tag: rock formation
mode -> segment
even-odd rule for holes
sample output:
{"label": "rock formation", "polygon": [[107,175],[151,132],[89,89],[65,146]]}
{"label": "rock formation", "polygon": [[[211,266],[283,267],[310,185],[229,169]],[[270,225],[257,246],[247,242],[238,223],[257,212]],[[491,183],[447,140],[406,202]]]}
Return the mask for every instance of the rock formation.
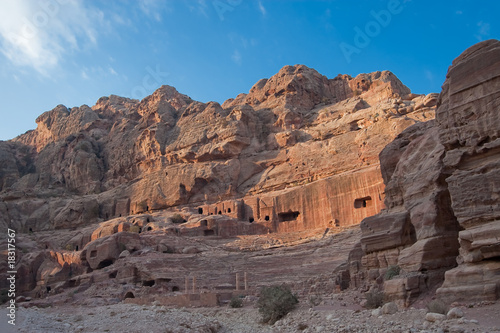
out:
{"label": "rock formation", "polygon": [[[222,237],[316,230],[321,233],[357,224],[364,218],[378,213],[384,206],[384,186],[377,157],[380,151],[408,126],[433,119],[438,95],[414,95],[389,71],[358,75],[354,78],[343,74],[331,80],[304,65],[284,66],[275,76],[258,81],[249,91],[223,103],[200,103],[166,85],[140,101],[115,96],[101,97],[93,107],[83,106],[70,108],[60,105],[36,118],[38,127],[8,142],[0,142],[0,226],[14,228],[20,235],[20,247],[27,255],[21,255],[18,269],[23,287],[21,291],[37,297],[109,278],[103,269],[118,267],[112,277],[124,283],[167,279],[178,287],[185,275],[168,270],[161,265],[142,267],[136,260],[137,255],[177,254],[182,257],[195,255],[204,249],[173,241],[179,237]],[[45,231],[57,230],[50,238]]]}
{"label": "rock formation", "polygon": [[[385,208],[380,214],[364,219],[361,223],[362,236],[360,246],[351,255],[349,266],[339,274],[338,283],[349,281],[352,286],[377,287],[384,290],[387,298],[397,300],[408,305],[424,292],[438,289],[437,296],[449,300],[493,300],[500,297],[499,224],[497,212],[500,204],[498,154],[500,83],[500,41],[490,40],[478,44],[468,49],[454,61],[448,72],[439,100],[435,121],[417,124],[406,129],[380,153],[381,169],[385,185]],[[350,283],[343,283],[344,289]],[[388,274],[392,269],[396,274]]]}
{"label": "rock formation", "polygon": [[[286,66],[275,75],[257,82],[249,91],[223,103],[200,103],[166,85],[141,101],[114,96],[100,98],[95,105],[70,108],[60,105],[37,118],[38,128],[0,145],[0,226],[18,231],[18,269],[21,293],[35,298],[61,293],[70,288],[82,291],[98,288],[111,300],[142,297],[140,302],[155,298],[154,293],[168,293],[165,297],[176,304],[184,304],[170,294],[184,289],[188,279],[208,293],[202,302],[218,302],[213,290],[239,289],[241,281],[235,282],[248,266],[258,271],[250,276],[255,286],[273,282],[290,282],[303,293],[334,289],[334,279],[340,289],[351,287],[383,289],[388,299],[408,305],[423,293],[436,291],[441,298],[497,299],[500,295],[500,254],[498,216],[500,178],[498,172],[500,68],[500,41],[486,41],[467,50],[452,63],[441,94],[415,95],[388,71],[329,79],[304,65]],[[348,252],[359,232],[345,233],[347,241],[331,235],[359,223],[361,230],[360,242],[335,278],[329,273],[341,263],[327,251]],[[295,252],[274,249],[293,244]],[[301,244],[312,239],[314,244]]]}
{"label": "rock formation", "polygon": [[[166,85],[141,101],[112,96],[100,98],[93,107],[84,106],[71,108],[60,105],[37,118],[38,128],[0,145],[0,158],[5,161],[0,169],[2,189],[0,207],[0,224],[25,232],[75,227],[117,217],[187,205],[193,207],[235,200],[231,205],[242,208],[228,215],[247,221],[251,219],[265,224],[274,231],[357,224],[365,217],[377,213],[382,207],[383,186],[378,167],[378,152],[407,126],[434,117],[435,96],[414,96],[391,72],[377,72],[352,78],[344,74],[330,80],[304,65],[285,67],[272,77],[258,82],[250,91],[220,105],[216,102],[200,103]],[[284,219],[291,223],[286,228],[278,223]]]}

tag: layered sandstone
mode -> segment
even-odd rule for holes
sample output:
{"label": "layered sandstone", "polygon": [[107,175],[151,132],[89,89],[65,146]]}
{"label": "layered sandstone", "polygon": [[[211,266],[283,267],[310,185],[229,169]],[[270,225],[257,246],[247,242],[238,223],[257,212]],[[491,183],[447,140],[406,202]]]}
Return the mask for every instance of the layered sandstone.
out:
{"label": "layered sandstone", "polygon": [[500,149],[500,41],[492,40],[481,43],[470,48],[454,61],[448,72],[447,79],[444,85],[436,120],[440,129],[440,139],[446,150],[443,162],[450,176],[446,179],[452,202],[452,208],[461,228],[458,239],[460,243],[459,255],[457,259],[458,267],[446,272],[444,285],[438,290],[438,294],[444,298],[477,299],[500,299],[500,161],[499,157]]}
{"label": "layered sandstone", "polygon": [[[379,212],[384,206],[384,187],[378,156],[379,152],[407,127],[434,119],[436,95],[414,95],[389,71],[361,74],[354,78],[342,74],[331,80],[304,65],[285,66],[273,77],[257,82],[248,93],[226,101],[221,105],[215,102],[200,103],[168,86],[163,86],[141,101],[114,96],[100,98],[95,105],[69,108],[60,105],[37,118],[38,127],[8,142],[0,142],[0,225],[15,229],[22,237],[19,270],[23,287],[21,292],[37,297],[60,293],[69,288],[85,288],[111,279],[127,286],[155,283],[165,291],[172,292],[179,289],[187,275],[196,275],[207,280],[205,287],[211,290],[229,285],[235,270],[225,271],[227,254],[213,249],[235,236],[269,235],[252,241],[266,248],[279,245],[284,241],[271,235],[302,232],[297,239],[339,231]],[[272,281],[281,267],[272,259],[260,277],[254,277],[262,284]],[[301,285],[301,279],[312,279],[326,264],[328,253],[306,273],[297,275],[293,282]],[[296,255],[305,265],[307,256]],[[243,263],[237,263],[238,270],[243,271]],[[231,247],[229,253],[241,250]],[[253,244],[251,250],[262,249]],[[330,276],[327,283],[333,288]]]}
{"label": "layered sandstone", "polygon": [[[339,276],[339,282],[344,288],[349,285],[383,289],[387,298],[399,300],[407,306],[421,294],[435,289],[441,285],[437,292],[438,296],[449,301],[458,300],[494,300],[500,297],[499,229],[498,210],[500,202],[499,189],[499,166],[498,149],[500,85],[500,42],[493,40],[480,43],[470,48],[454,61],[448,72],[439,100],[435,121],[417,124],[405,130],[380,153],[382,175],[385,183],[385,209],[379,214],[361,221],[362,234],[360,247],[351,254],[350,263]],[[385,274],[391,270],[397,274]]]}
{"label": "layered sandstone", "polygon": [[[216,102],[200,103],[166,85],[141,101],[112,96],[100,98],[93,108],[86,106],[70,108],[60,105],[38,117],[38,128],[1,145],[0,158],[6,160],[0,171],[3,186],[0,223],[24,232],[75,227],[116,217],[181,206],[196,206],[246,198],[251,208],[242,220],[268,216],[276,229],[280,214],[297,211],[302,217],[291,229],[355,224],[381,210],[383,197],[383,186],[378,169],[378,152],[407,126],[434,118],[435,95],[415,96],[391,73],[386,71],[360,75],[354,79],[344,74],[330,80],[304,65],[285,67],[272,77],[258,82],[250,91],[220,105]],[[259,210],[266,205],[276,206],[267,214]],[[251,206],[261,201],[266,203],[258,207]],[[321,184],[313,185],[316,180],[322,180]]]}

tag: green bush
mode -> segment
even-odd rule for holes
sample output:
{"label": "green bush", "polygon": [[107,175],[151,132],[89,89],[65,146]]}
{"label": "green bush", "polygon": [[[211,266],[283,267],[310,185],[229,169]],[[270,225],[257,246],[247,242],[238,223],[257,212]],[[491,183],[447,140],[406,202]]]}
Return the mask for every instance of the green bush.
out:
{"label": "green bush", "polygon": [[139,233],[140,229],[141,228],[137,225],[131,225],[129,229],[129,232],[138,233]]}
{"label": "green bush", "polygon": [[261,291],[257,305],[262,316],[262,321],[271,325],[273,324],[294,309],[298,301],[297,297],[292,293],[289,287],[285,286],[272,286],[268,287],[264,287]]}
{"label": "green bush", "polygon": [[186,222],[183,217],[179,214],[174,214],[172,218],[171,219],[173,223],[178,224]]}
{"label": "green bush", "polygon": [[231,308],[239,308],[243,307],[243,301],[240,297],[236,296],[233,296],[229,304]]}
{"label": "green bush", "polygon": [[375,290],[365,293],[366,301],[367,299],[366,306],[366,307],[371,309],[375,309],[383,305],[384,299],[384,294],[385,293]]}
{"label": "green bush", "polygon": [[434,313],[444,314],[446,315],[448,311],[448,307],[443,301],[439,300],[432,300],[427,306],[428,311]]}
{"label": "green bush", "polygon": [[400,267],[398,266],[390,266],[386,272],[384,276],[385,281],[386,280],[390,280],[396,276],[398,276],[400,272]]}

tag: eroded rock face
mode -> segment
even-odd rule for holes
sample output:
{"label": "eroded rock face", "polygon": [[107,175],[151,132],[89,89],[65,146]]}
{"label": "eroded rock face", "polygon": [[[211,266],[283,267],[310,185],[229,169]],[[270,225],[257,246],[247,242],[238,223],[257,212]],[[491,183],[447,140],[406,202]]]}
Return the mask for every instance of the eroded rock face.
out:
{"label": "eroded rock face", "polygon": [[499,216],[500,206],[500,135],[500,41],[490,40],[476,45],[470,48],[454,61],[448,72],[441,96],[437,117],[440,130],[440,138],[446,149],[444,163],[450,175],[446,180],[452,200],[452,208],[462,229],[459,234],[460,252],[458,259],[458,267],[446,273],[444,285],[438,290],[438,295],[446,298],[475,299],[496,299],[500,297],[500,220]]}
{"label": "eroded rock face", "polygon": [[[378,167],[378,152],[407,126],[434,118],[434,96],[413,95],[392,73],[386,71],[360,75],[354,78],[342,74],[331,80],[304,65],[286,66],[271,78],[258,81],[248,93],[220,105],[216,102],[200,103],[180,93],[173,87],[163,86],[142,101],[112,96],[100,98],[93,107],[66,108],[62,104],[37,118],[38,128],[0,145],[2,195],[0,222],[26,232],[30,231],[75,227],[116,217],[181,206],[197,206],[247,198],[248,213],[240,218],[247,221],[251,218],[274,231],[299,230],[356,224],[366,217],[377,213],[383,206],[383,186]],[[300,216],[299,220],[282,215],[295,212]]]}
{"label": "eroded rock face", "polygon": [[[367,218],[361,222],[362,237],[360,246],[363,252],[352,257],[349,265],[339,276],[349,276],[353,285],[366,287],[376,285],[385,292],[387,297],[408,305],[421,294],[438,286],[444,281],[437,293],[439,297],[451,300],[472,300],[495,299],[500,298],[499,225],[498,221],[500,177],[499,158],[500,146],[498,136],[500,117],[498,113],[500,97],[500,42],[493,40],[477,44],[467,50],[452,63],[439,98],[436,120],[415,125],[407,129],[380,153],[382,174],[385,182],[385,199],[386,209],[376,216]],[[421,104],[435,103],[435,96],[428,96]],[[389,277],[386,273],[396,268],[400,271],[398,275]]]}
{"label": "eroded rock face", "polygon": [[[314,231],[324,235],[333,230],[341,230],[379,212],[384,206],[384,187],[378,156],[379,152],[399,134],[411,125],[434,119],[436,95],[415,95],[388,71],[358,75],[355,79],[345,74],[330,79],[303,65],[285,67],[272,77],[257,82],[249,92],[223,103],[195,101],[170,86],[163,86],[141,101],[114,96],[100,98],[95,105],[70,108],[60,105],[37,118],[38,129],[26,133],[9,142],[0,142],[0,224],[34,237],[54,230],[54,238],[41,240],[21,261],[20,273],[31,296],[39,296],[58,292],[70,286],[87,286],[112,279],[126,283],[137,283],[168,280],[176,268],[166,269],[160,259],[153,265],[142,263],[143,256],[174,254],[182,256],[200,256],[208,249],[191,243],[191,238],[226,239],[237,236]],[[183,283],[186,272],[177,272],[170,289]],[[186,258],[181,257],[175,261],[176,266]],[[212,275],[208,266],[204,276]],[[192,269],[203,263],[203,258]]]}

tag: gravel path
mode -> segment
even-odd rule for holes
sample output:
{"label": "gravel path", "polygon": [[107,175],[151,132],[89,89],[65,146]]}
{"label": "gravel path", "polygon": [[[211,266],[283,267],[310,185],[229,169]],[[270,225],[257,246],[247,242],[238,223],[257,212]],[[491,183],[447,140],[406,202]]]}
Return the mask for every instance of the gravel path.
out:
{"label": "gravel path", "polygon": [[[432,322],[425,320],[426,309],[414,309],[400,310],[394,314],[379,314],[372,310],[355,310],[325,305],[310,308],[308,304],[303,304],[297,309],[272,326],[260,324],[258,311],[250,304],[240,309],[233,309],[225,307],[211,308],[186,308],[176,309],[153,305],[147,306],[120,303],[115,305],[90,307],[77,306],[19,309],[19,332],[33,333],[78,332],[107,332],[196,333],[252,333],[261,332],[286,333],[301,332],[305,333],[322,332],[422,332],[456,333],[481,332],[500,332],[499,303],[479,305],[472,309],[462,306],[465,316],[461,318]],[[476,318],[468,318],[468,310],[480,316]]]}

